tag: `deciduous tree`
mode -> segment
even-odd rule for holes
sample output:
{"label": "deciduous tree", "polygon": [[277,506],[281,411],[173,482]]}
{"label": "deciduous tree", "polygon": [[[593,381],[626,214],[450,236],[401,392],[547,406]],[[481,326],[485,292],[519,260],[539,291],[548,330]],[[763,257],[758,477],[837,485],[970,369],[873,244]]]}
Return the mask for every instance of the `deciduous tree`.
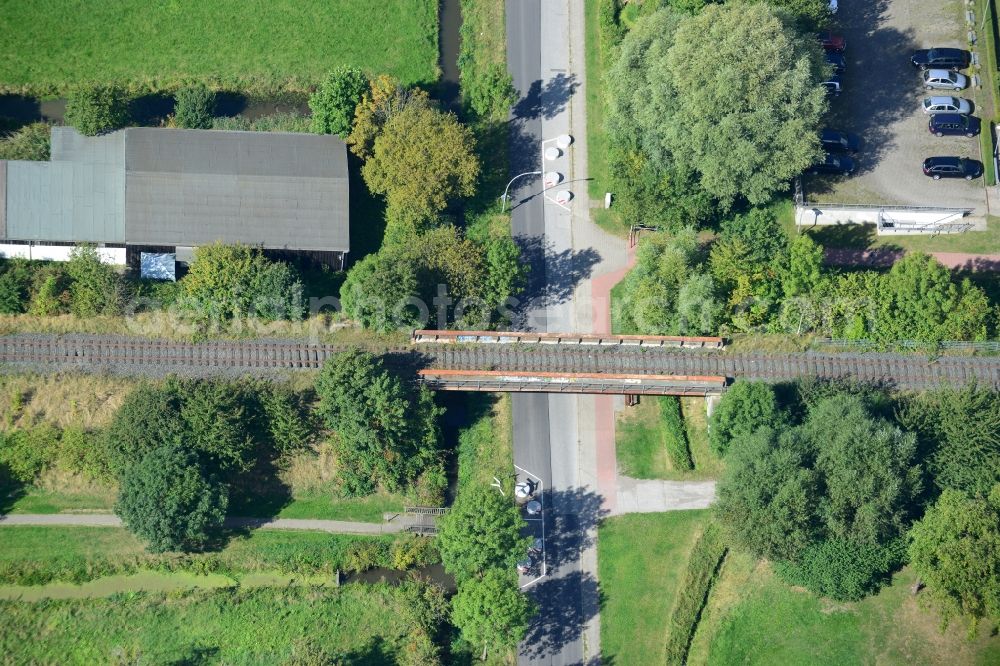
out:
{"label": "deciduous tree", "polygon": [[356,109],[363,95],[369,88],[369,82],[364,73],[357,69],[348,67],[340,67],[329,74],[310,97],[309,106],[312,112],[312,132],[319,134],[335,134],[345,139],[351,132]]}
{"label": "deciduous tree", "polygon": [[825,92],[819,85],[822,69],[820,48],[811,37],[801,35],[766,4],[708,4],[701,12],[680,22],[666,56],[664,78],[670,82],[669,92],[676,96],[676,108],[663,120],[669,149],[676,159],[698,171],[702,187],[728,205],[742,196],[752,204],[763,204],[821,156],[817,135],[820,121],[827,107]]}
{"label": "deciduous tree", "polygon": [[721,455],[726,453],[732,441],[746,436],[763,427],[777,428],[785,419],[778,406],[774,392],[770,386],[762,382],[737,380],[723,396],[714,410],[709,420],[709,440],[714,450]]}
{"label": "deciduous tree", "polygon": [[179,89],[175,95],[175,109],[174,120],[178,127],[192,129],[208,129],[212,127],[215,105],[215,93],[203,84],[197,84]]}
{"label": "deciduous tree", "polygon": [[121,88],[111,85],[92,85],[79,88],[70,94],[67,100],[65,119],[68,124],[74,127],[82,134],[92,136],[124,127],[128,121],[127,96]]}
{"label": "deciduous tree", "polygon": [[334,444],[338,459],[338,469],[344,492],[353,495],[370,494],[380,487],[392,491],[398,491],[430,467],[441,464],[438,448],[438,434],[434,417],[439,413],[429,396],[422,389],[415,397],[412,390],[405,389],[400,379],[387,371],[380,360],[371,354],[355,350],[336,355],[325,363],[316,384],[319,414],[335,433]]}
{"label": "deciduous tree", "polygon": [[141,460],[128,466],[121,477],[119,496],[115,510],[129,530],[146,540],[151,551],[158,552],[173,550],[201,550],[221,528],[228,502],[228,489],[211,475],[205,472],[195,454],[184,448],[182,442],[170,442],[161,445],[145,454]]}
{"label": "deciduous tree", "polygon": [[520,535],[525,524],[513,502],[490,486],[476,485],[468,488],[459,494],[452,508],[439,521],[439,544],[443,565],[460,583],[484,575],[488,570],[497,568],[506,572],[514,572],[517,561],[524,558],[529,540]]}
{"label": "deciduous tree", "polygon": [[464,639],[474,646],[482,646],[484,659],[489,650],[498,651],[514,651],[524,637],[530,619],[535,610],[534,604],[519,590],[516,575],[512,570],[492,569],[480,579],[469,579],[460,584],[458,591],[452,601],[452,620],[460,630]]}
{"label": "deciduous tree", "polygon": [[442,112],[428,106],[410,104],[387,121],[375,141],[373,155],[363,166],[362,175],[372,192],[385,195],[388,207],[407,217],[418,219],[433,218],[445,209],[452,199],[473,195],[480,168],[471,131],[460,123],[453,114]]}
{"label": "deciduous tree", "polygon": [[911,564],[926,585],[929,593],[947,618],[963,615],[973,620],[990,617],[995,621],[1000,620],[1000,485],[996,485],[988,495],[972,499],[955,490],[945,490],[921,520],[914,525],[910,534],[909,556]]}

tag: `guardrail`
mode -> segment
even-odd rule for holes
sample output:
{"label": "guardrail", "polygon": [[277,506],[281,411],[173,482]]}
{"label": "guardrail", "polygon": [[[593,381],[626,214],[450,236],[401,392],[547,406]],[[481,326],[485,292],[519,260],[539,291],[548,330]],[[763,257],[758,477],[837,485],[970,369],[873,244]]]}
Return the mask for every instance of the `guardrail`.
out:
{"label": "guardrail", "polygon": [[588,394],[705,396],[724,392],[728,384],[728,378],[723,376],[649,375],[631,374],[520,372],[468,370],[420,370],[417,379],[428,387],[438,390],[501,392],[579,393]]}
{"label": "guardrail", "polygon": [[415,330],[411,336],[411,342],[418,343],[523,344],[543,344],[581,346],[612,346],[667,347],[708,349],[720,349],[724,347],[724,339],[719,337],[612,335],[561,333],[507,332],[487,331]]}
{"label": "guardrail", "polygon": [[815,341],[813,346],[822,347],[856,348],[878,350],[895,348],[925,350],[959,350],[993,352],[1000,352],[1000,341],[983,341],[979,342],[957,341],[924,342],[908,340],[883,343],[865,339],[854,340],[848,339],[823,338]]}

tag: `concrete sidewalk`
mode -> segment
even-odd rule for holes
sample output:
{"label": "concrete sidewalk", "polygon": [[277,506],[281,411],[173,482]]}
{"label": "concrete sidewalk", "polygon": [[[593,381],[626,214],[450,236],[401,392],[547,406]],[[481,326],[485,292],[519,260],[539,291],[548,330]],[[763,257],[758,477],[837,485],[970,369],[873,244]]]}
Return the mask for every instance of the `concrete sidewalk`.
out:
{"label": "concrete sidewalk", "polygon": [[[374,535],[401,532],[405,527],[405,523],[373,523],[327,520],[268,518],[232,517],[225,520],[225,527],[264,529],[308,530],[347,534],[370,534]],[[32,525],[45,526],[80,526],[103,527],[122,527],[121,519],[112,514],[9,514],[0,516],[0,526]]]}
{"label": "concrete sidewalk", "polygon": [[658,512],[681,510],[704,509],[709,507],[716,498],[716,481],[673,481],[636,479],[620,475],[617,479],[617,491],[616,514]]}

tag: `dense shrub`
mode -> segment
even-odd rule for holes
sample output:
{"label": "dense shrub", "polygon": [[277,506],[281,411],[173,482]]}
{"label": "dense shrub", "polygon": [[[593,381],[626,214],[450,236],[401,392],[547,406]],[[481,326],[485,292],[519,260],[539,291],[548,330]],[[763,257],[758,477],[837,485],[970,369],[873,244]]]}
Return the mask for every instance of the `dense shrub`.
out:
{"label": "dense shrub", "polygon": [[0,275],[0,314],[19,314],[25,312],[28,306],[33,278],[32,271],[27,260],[16,258],[2,261],[2,267],[3,271]]}
{"label": "dense shrub", "polygon": [[202,84],[180,88],[175,95],[175,108],[174,121],[178,127],[190,129],[211,129],[215,106],[215,93]]}
{"label": "dense shrub", "polygon": [[391,545],[383,540],[359,540],[351,543],[345,552],[345,567],[348,571],[361,572],[378,567],[390,568],[392,564]]}
{"label": "dense shrub", "polygon": [[239,317],[258,318],[269,320],[301,318],[304,312],[302,300],[302,286],[295,271],[287,263],[270,261],[259,249],[240,244],[232,245],[215,244],[198,247],[195,253],[195,258],[182,282],[186,298],[184,302],[186,309],[204,326]]}
{"label": "dense shrub", "polygon": [[0,464],[6,467],[9,475],[21,482],[28,483],[34,480],[37,475],[56,461],[59,449],[59,431],[51,426],[37,426],[29,429],[0,432]]}
{"label": "dense shrub", "polygon": [[212,129],[221,130],[244,131],[285,132],[307,133],[311,131],[311,120],[309,116],[293,111],[291,112],[280,112],[251,119],[242,116],[226,117],[217,117],[212,120]]}
{"label": "dense shrub", "polygon": [[68,124],[74,127],[82,134],[92,136],[124,127],[128,121],[127,96],[120,87],[104,85],[94,85],[79,88],[70,94],[67,100],[65,119]]}
{"label": "dense shrub", "polygon": [[663,439],[671,466],[676,470],[690,470],[694,468],[688,444],[686,432],[678,398],[671,396],[660,397],[660,409]]}
{"label": "dense shrub", "polygon": [[473,111],[481,117],[496,120],[506,120],[511,106],[518,100],[518,95],[505,65],[501,63],[492,63],[483,73],[472,80],[464,88]]}
{"label": "dense shrub", "polygon": [[305,448],[313,438],[314,428],[300,396],[282,383],[269,387],[262,387],[260,399],[266,416],[269,436],[276,451],[280,454],[287,454]]}
{"label": "dense shrub", "polygon": [[778,563],[777,572],[789,584],[805,587],[817,594],[839,600],[856,601],[876,592],[890,580],[891,573],[904,563],[905,543],[900,538],[885,545],[863,543],[835,538],[814,543],[803,552],[800,561]]}
{"label": "dense shrub", "polygon": [[971,386],[963,389],[944,388],[921,394],[909,400],[900,411],[898,417],[902,425],[918,434],[930,454],[930,470],[934,483],[942,489],[951,488],[971,494],[986,495],[996,483],[1000,483],[1000,392]]}
{"label": "dense shrub", "polygon": [[196,455],[178,441],[164,443],[146,454],[141,460],[126,467],[122,475],[115,511],[129,530],[148,541],[148,547],[152,552],[202,550],[220,532],[228,503],[228,488],[204,470]]}
{"label": "dense shrub", "polygon": [[0,160],[48,161],[50,157],[51,133],[51,126],[46,123],[39,122],[26,125],[11,134],[0,139]]}
{"label": "dense shrub", "polygon": [[470,579],[460,582],[458,592],[452,600],[452,621],[461,631],[463,639],[477,648],[482,646],[484,656],[489,651],[514,651],[525,636],[530,618],[535,611],[535,605],[518,587],[517,575],[510,569],[492,569],[479,578]]}
{"label": "dense shrub", "polygon": [[368,77],[360,70],[348,67],[340,67],[329,74],[320,84],[315,92],[309,97],[309,106],[312,112],[311,131],[317,134],[335,134],[345,139],[351,132],[356,108],[362,97],[369,87]]}
{"label": "dense shrub", "polygon": [[740,380],[732,385],[719,402],[709,419],[709,442],[716,453],[724,456],[732,440],[745,437],[761,427],[777,427],[783,420],[773,389],[765,383]]}
{"label": "dense shrub", "polygon": [[683,666],[686,662],[689,647],[720,563],[728,550],[721,532],[714,523],[709,523],[692,549],[669,619],[665,663],[669,666]]}
{"label": "dense shrub", "polygon": [[66,272],[70,281],[71,311],[79,317],[90,317],[98,315],[120,315],[124,310],[128,300],[128,288],[123,278],[112,266],[102,262],[96,248],[91,245],[81,245],[73,248],[66,266]]}
{"label": "dense shrub", "polygon": [[626,31],[620,20],[621,0],[599,0],[598,21],[600,45],[606,56],[621,42],[625,35]]}

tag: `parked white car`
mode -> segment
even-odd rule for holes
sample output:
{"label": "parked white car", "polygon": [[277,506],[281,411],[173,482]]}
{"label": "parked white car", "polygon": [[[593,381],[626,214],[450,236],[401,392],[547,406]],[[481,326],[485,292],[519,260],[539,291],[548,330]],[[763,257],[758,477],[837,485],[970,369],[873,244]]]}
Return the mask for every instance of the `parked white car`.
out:
{"label": "parked white car", "polygon": [[971,103],[966,99],[950,96],[934,96],[923,99],[922,108],[925,114],[932,115],[942,113],[948,113],[967,114],[971,113]]}
{"label": "parked white car", "polygon": [[962,74],[948,70],[936,69],[930,69],[923,72],[923,81],[925,88],[929,90],[936,89],[950,89],[959,91],[967,87],[968,82],[966,77]]}

